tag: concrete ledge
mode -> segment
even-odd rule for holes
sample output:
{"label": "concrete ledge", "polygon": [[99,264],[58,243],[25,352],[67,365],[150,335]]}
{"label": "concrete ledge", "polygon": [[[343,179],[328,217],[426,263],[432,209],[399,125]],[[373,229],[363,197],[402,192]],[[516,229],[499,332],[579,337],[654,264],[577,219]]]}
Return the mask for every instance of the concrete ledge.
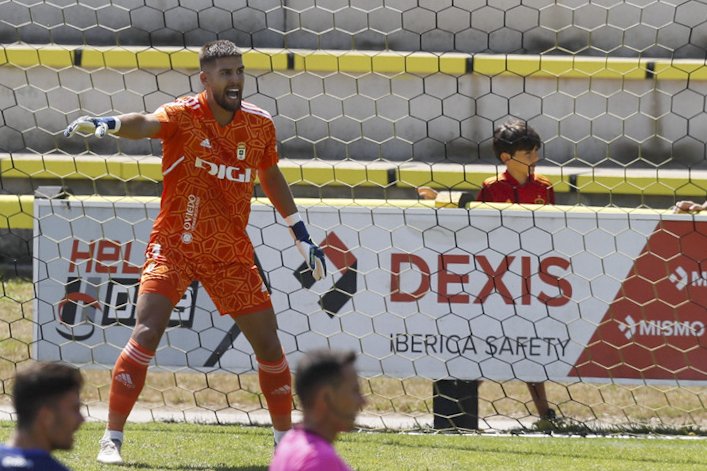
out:
{"label": "concrete ledge", "polygon": [[[448,204],[433,200],[393,199],[388,200],[380,199],[319,198],[296,198],[295,201],[299,207],[305,209],[310,206],[353,207],[375,208],[380,207],[413,208],[457,207],[456,205]],[[632,208],[575,206],[559,205],[536,205],[526,204],[522,205],[506,203],[482,203],[473,201],[466,206],[471,209],[477,208],[503,210],[528,210],[544,212],[574,212],[593,213],[598,212],[620,214],[634,213],[653,214],[673,214],[669,209]],[[28,195],[0,195],[0,229],[8,229],[17,230],[33,228],[34,218],[33,208],[34,196]],[[91,196],[71,196],[67,198],[54,200],[58,204],[79,204],[85,202],[136,203],[146,204],[159,203],[160,197],[145,197],[103,196],[93,195]],[[271,204],[267,198],[253,198],[253,204]]]}
{"label": "concrete ledge", "polygon": [[[648,71],[654,61],[650,59],[632,58],[615,58],[572,56],[512,55],[493,55],[479,54],[474,57],[474,73],[491,76],[500,75],[513,75],[523,77],[546,78],[550,77],[567,78],[635,79],[644,79],[649,78]],[[704,67],[704,60],[699,63]],[[667,78],[667,74],[662,77]]]}
{"label": "concrete ledge", "polygon": [[377,162],[333,161],[281,159],[279,165],[287,181],[294,185],[311,185],[319,187],[326,186],[340,186],[353,187],[358,186],[387,188],[396,184],[397,180],[396,165],[392,163]]}
{"label": "concrete ledge", "polygon": [[[58,69],[71,67],[125,69],[199,69],[198,49],[194,48],[162,47],[158,49],[149,47],[103,47],[57,46],[19,44],[0,47],[0,65],[13,66],[23,68],[42,66]],[[280,49],[260,49],[258,50],[244,50],[244,62],[246,67],[259,70],[288,70],[288,51]]]}
{"label": "concrete ledge", "polygon": [[32,229],[34,221],[33,212],[34,196],[28,195],[0,195],[0,229]]}
{"label": "concrete ledge", "polygon": [[[162,181],[161,157],[151,156],[128,157],[124,156],[80,156],[24,154],[0,154],[0,173],[4,178],[59,179],[75,180],[79,179],[129,181],[147,181],[158,182]],[[387,163],[373,162],[302,160],[293,160],[281,159],[280,166],[286,179],[293,185],[332,186],[365,186],[386,188],[397,182],[396,165]]]}
{"label": "concrete ledge", "polygon": [[[456,204],[443,204],[452,202],[430,200],[396,199],[387,200],[383,199],[318,198],[295,198],[297,205],[305,210],[310,206],[353,207],[375,208],[380,207],[411,208],[427,208],[456,207]],[[627,214],[672,214],[671,209],[573,206],[563,205],[545,205],[498,203],[482,203],[474,201],[467,204],[467,208],[472,209],[477,208],[503,210],[529,210],[541,212],[569,212]],[[0,195],[0,229],[11,229],[16,230],[33,228],[34,218],[33,208],[34,196],[28,195]],[[146,204],[159,203],[160,197],[93,196],[71,196],[65,199],[55,200],[56,204],[79,204],[85,202],[136,203]],[[271,204],[267,198],[253,198],[253,204]]]}
{"label": "concrete ledge", "polygon": [[[0,230],[5,229],[19,230],[24,229],[32,230],[34,222],[34,195],[0,195]],[[368,208],[383,207],[410,208],[414,207],[425,208],[435,208],[435,202],[428,200],[403,200],[328,198],[296,198],[295,202],[301,208],[318,205],[342,207],[364,207]],[[159,203],[160,197],[97,196],[71,196],[67,198],[54,200],[58,204],[67,204],[87,202],[136,203],[148,204],[153,203]],[[270,204],[268,198],[253,198],[253,204]]]}
{"label": "concrete ledge", "polygon": [[[578,167],[537,167],[536,172],[545,176],[552,182],[555,193],[630,194],[707,198],[707,171],[663,169],[597,169]],[[437,189],[466,190],[478,190],[483,181],[503,170],[503,166],[483,165],[434,164],[411,164],[399,164],[397,186],[415,187],[428,186]]]}
{"label": "concrete ledge", "polygon": [[[458,76],[472,73],[487,76],[506,75],[539,78],[653,79],[662,80],[707,80],[707,61],[703,59],[671,59],[595,57],[571,55],[545,55],[436,53],[393,51],[354,51],[259,48],[244,50],[244,64],[248,69],[264,71],[300,71],[328,73],[432,74],[441,73]],[[173,47],[97,47],[14,44],[0,47],[0,65],[28,68],[38,66],[60,69],[70,67],[124,69],[198,69],[198,49]]]}
{"label": "concrete ledge", "polygon": [[[502,171],[502,166],[479,165],[368,162],[281,159],[280,166],[289,184],[319,187],[339,186],[343,187],[412,188],[427,186],[437,189],[477,191],[484,180]],[[556,193],[568,193],[690,197],[707,199],[707,171],[663,169],[595,169],[579,167],[538,167],[537,171],[551,180]],[[114,180],[118,182],[141,181],[162,182],[161,158],[152,156],[127,157],[123,156],[82,156],[19,154],[11,155],[0,155],[0,173],[4,178],[37,179],[63,179]]]}
{"label": "concrete ledge", "polygon": [[436,54],[423,52],[367,51],[332,51],[320,50],[312,51],[298,50],[292,52],[294,56],[294,70],[302,70],[310,72],[369,73],[396,74],[400,73],[421,74],[443,73],[453,75],[463,75],[469,72],[468,62],[472,56],[468,54],[456,53],[450,53]]}
{"label": "concrete ledge", "polygon": [[[295,198],[297,205],[305,211],[311,206],[328,206],[340,208],[348,207],[377,208],[384,207],[407,208],[456,208],[460,192],[442,192],[437,200],[367,199],[331,198]],[[465,206],[469,209],[522,210],[544,212],[580,213],[643,214],[656,214],[660,215],[673,214],[670,209],[632,208],[525,204],[521,205],[508,203],[481,203],[473,200]],[[34,196],[28,195],[0,195],[0,230],[32,230],[34,226]],[[72,196],[59,200],[53,200],[58,204],[80,204],[84,202],[139,203],[143,204],[159,203],[160,198],[152,196],[139,197],[129,196],[93,196]],[[253,198],[253,204],[261,204],[270,205],[270,201],[266,198]]]}
{"label": "concrete ledge", "polygon": [[162,181],[160,159],[156,157],[142,157],[134,158],[122,156],[101,157],[95,156],[39,155],[25,154],[0,155],[0,172],[4,178],[63,179],[107,179],[125,181],[135,180],[146,181]]}

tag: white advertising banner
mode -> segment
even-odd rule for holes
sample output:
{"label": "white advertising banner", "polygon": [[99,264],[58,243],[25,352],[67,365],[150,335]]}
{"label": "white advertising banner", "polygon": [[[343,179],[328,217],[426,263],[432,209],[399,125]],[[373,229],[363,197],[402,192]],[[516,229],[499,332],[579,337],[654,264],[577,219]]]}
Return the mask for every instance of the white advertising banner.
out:
{"label": "white advertising banner", "polygon": [[[281,339],[292,364],[301,352],[318,347],[350,348],[361,354],[358,365],[364,374],[409,377],[540,381],[545,379],[694,383],[705,384],[707,377],[707,218],[634,212],[578,211],[549,207],[539,210],[478,208],[470,210],[413,208],[311,207],[305,213],[313,240],[324,247],[330,275],[316,283],[309,273],[301,273],[302,261],[287,230],[271,207],[255,204],[251,215],[249,230],[278,315]],[[61,359],[80,364],[96,363],[111,366],[132,332],[137,285],[144,249],[159,204],[36,200],[35,275],[37,290],[35,352],[38,359]],[[201,285],[194,283],[176,308],[154,362],[161,367],[220,368],[240,372],[253,370],[253,352],[229,316],[221,317]]]}

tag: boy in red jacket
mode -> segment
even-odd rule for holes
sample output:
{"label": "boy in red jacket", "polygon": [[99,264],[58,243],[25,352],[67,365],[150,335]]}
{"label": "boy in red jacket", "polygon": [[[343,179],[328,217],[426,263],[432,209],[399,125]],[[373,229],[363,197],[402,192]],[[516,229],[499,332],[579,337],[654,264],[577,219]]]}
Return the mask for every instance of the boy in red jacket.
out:
{"label": "boy in red jacket", "polygon": [[[493,139],[493,148],[497,157],[506,167],[505,171],[484,181],[476,199],[481,202],[488,202],[526,204],[555,204],[554,191],[549,180],[543,176],[535,174],[535,167],[540,157],[539,152],[543,142],[537,132],[524,121],[516,119],[510,119],[495,129]],[[544,382],[532,382],[527,385],[536,408],[541,419],[552,420],[557,416],[549,406]],[[433,199],[437,197],[437,191],[427,187],[422,187],[417,190],[423,199]],[[462,194],[458,206],[463,208],[470,199],[468,194]]]}
{"label": "boy in red jacket", "polygon": [[[504,172],[496,176],[487,178],[483,183],[477,197],[477,201],[486,202],[502,202],[522,204],[555,204],[555,198],[554,191],[549,180],[543,176],[535,173],[535,166],[540,158],[539,153],[542,142],[537,132],[524,121],[515,119],[510,119],[494,130],[493,147],[494,151],[498,159],[507,167]],[[544,382],[528,382],[527,386],[539,415],[542,419],[553,420],[557,414],[549,406]]]}

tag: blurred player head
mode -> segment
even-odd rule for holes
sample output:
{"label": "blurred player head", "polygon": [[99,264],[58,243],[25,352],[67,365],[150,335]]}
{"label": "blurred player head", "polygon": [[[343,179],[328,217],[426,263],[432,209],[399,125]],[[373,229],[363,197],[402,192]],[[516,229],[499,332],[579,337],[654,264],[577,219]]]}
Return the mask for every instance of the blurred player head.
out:
{"label": "blurred player head", "polygon": [[309,423],[314,424],[320,429],[324,429],[331,433],[325,434],[335,437],[337,433],[353,429],[356,417],[366,402],[361,391],[355,366],[356,354],[350,351],[315,350],[306,354],[298,364],[295,386],[296,392],[302,404],[305,425]]}
{"label": "blurred player head", "polygon": [[542,142],[537,132],[524,121],[512,118],[508,120],[494,130],[493,148],[496,155],[507,167],[511,174],[532,175],[535,169],[535,166],[540,158],[539,151],[542,145]]}
{"label": "blurred player head", "polygon": [[13,389],[13,403],[17,417],[15,443],[22,448],[39,448],[47,451],[72,449],[74,441],[74,434],[85,420],[81,412],[80,390],[83,384],[83,379],[79,370],[72,366],[61,363],[38,362],[16,373]]}
{"label": "blurred player head", "polygon": [[208,96],[220,107],[227,112],[234,112],[240,109],[243,92],[244,80],[244,68],[241,50],[232,42],[227,40],[217,40],[205,44],[199,53],[200,71],[200,79],[207,92]]}

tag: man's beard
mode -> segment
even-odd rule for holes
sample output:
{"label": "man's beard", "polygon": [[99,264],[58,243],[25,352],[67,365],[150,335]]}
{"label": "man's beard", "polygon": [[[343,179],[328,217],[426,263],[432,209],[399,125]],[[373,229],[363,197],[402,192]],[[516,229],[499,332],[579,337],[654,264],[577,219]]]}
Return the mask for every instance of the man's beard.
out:
{"label": "man's beard", "polygon": [[227,99],[224,91],[223,93],[214,96],[215,101],[219,106],[228,111],[235,112],[239,110],[241,106],[241,100],[240,98],[232,102]]}

